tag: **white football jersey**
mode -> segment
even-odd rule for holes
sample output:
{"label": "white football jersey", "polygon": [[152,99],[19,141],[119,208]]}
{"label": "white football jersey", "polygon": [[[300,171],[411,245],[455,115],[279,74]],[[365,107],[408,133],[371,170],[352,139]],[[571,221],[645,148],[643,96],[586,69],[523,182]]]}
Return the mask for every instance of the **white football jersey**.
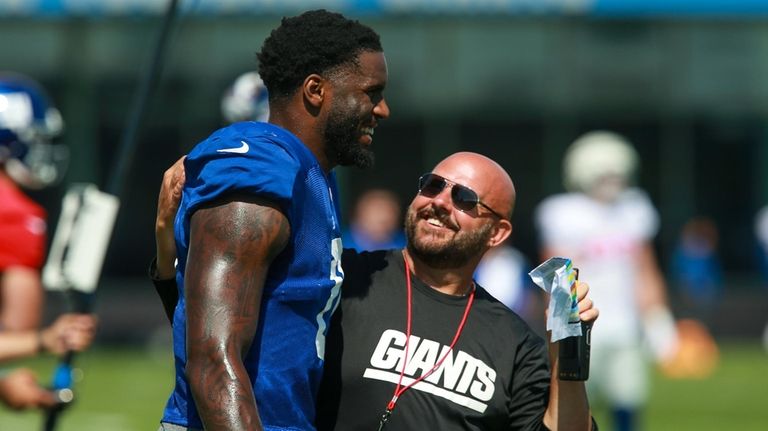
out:
{"label": "white football jersey", "polygon": [[636,344],[640,338],[640,323],[636,292],[636,256],[641,247],[649,243],[658,231],[659,217],[649,198],[640,189],[627,189],[612,203],[599,202],[582,193],[571,193],[552,196],[544,200],[536,210],[536,221],[543,247],[553,250],[562,256],[572,259],[574,266],[580,269],[581,279],[589,284],[591,297],[600,311],[600,318],[593,331],[593,343]]}

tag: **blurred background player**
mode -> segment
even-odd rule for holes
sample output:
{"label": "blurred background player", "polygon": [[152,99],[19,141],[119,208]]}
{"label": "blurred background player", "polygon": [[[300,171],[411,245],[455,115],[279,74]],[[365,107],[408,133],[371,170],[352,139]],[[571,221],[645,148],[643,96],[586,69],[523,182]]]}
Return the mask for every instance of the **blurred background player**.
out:
{"label": "blurred background player", "polygon": [[258,73],[251,71],[238,76],[232,84],[225,92],[222,98],[221,105],[222,116],[227,123],[233,123],[243,121],[255,121],[266,122],[269,117],[268,93],[266,87]]}
{"label": "blurred background player", "polygon": [[525,255],[512,245],[510,238],[503,243],[487,251],[480,262],[475,273],[475,279],[481,285],[493,296],[526,320],[529,325],[541,335],[544,334],[544,305],[539,294],[539,288],[533,284],[528,274],[532,267]]}
{"label": "blurred background player", "polygon": [[25,194],[22,188],[39,189],[54,183],[61,177],[66,159],[65,147],[51,145],[51,140],[62,132],[63,124],[61,116],[38,84],[26,77],[8,73],[0,73],[0,203],[0,297],[0,325],[3,330],[20,330],[37,328],[40,324],[43,309],[44,293],[40,279],[40,269],[44,261],[46,244],[46,211]]}
{"label": "blurred background player", "polygon": [[698,216],[690,219],[683,226],[678,243],[673,255],[671,271],[675,287],[679,290],[686,314],[704,323],[711,329],[716,307],[720,300],[723,280],[721,264],[717,252],[719,237],[718,229],[713,221],[709,217]]}
{"label": "blurred background player", "polygon": [[[40,85],[28,77],[7,72],[0,72],[0,360],[29,356],[44,351],[63,353],[66,349],[81,350],[90,344],[95,330],[95,317],[80,315],[64,315],[48,328],[40,330],[44,306],[44,292],[40,277],[46,249],[46,211],[25,194],[22,188],[39,189],[56,183],[64,173],[68,154],[65,147],[54,144],[52,140],[62,132],[63,120]],[[15,409],[53,406],[53,394],[38,385],[30,370],[20,369],[7,374],[0,379],[0,399]]]}
{"label": "blurred background player", "polygon": [[345,248],[353,248],[358,251],[368,251],[401,248],[405,246],[405,238],[403,230],[402,210],[397,195],[391,191],[377,188],[368,190],[360,196],[355,205],[350,225],[342,234],[342,241]]}
{"label": "blurred background player", "polygon": [[579,137],[567,150],[564,160],[564,181],[569,193],[552,196],[542,202],[536,212],[536,221],[540,234],[542,257],[569,256],[585,277],[589,277],[593,300],[601,305],[601,324],[593,329],[591,374],[588,384],[591,399],[608,403],[615,424],[608,428],[620,431],[638,429],[638,412],[647,400],[649,389],[649,371],[645,340],[657,360],[665,360],[673,357],[676,347],[676,331],[673,318],[667,303],[666,287],[651,242],[658,230],[659,217],[649,198],[643,191],[630,186],[638,164],[638,156],[632,145],[621,135],[604,131],[594,131]]}

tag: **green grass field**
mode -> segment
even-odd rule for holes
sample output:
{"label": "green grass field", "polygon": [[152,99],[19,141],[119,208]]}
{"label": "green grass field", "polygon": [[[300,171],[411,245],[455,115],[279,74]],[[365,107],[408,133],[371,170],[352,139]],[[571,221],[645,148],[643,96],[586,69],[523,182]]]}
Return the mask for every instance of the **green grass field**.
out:
{"label": "green grass field", "polygon": [[[768,356],[759,344],[726,344],[720,346],[720,362],[716,371],[710,378],[699,380],[670,380],[657,373],[654,377],[650,402],[643,418],[643,430],[654,431],[723,431],[727,430],[754,431],[768,430]],[[610,424],[605,413],[599,406],[595,406],[595,416],[602,430],[610,431]]]}
{"label": "green grass field", "polygon": [[[719,430],[762,431],[768,429],[768,356],[758,344],[728,344],[721,347],[721,361],[716,374],[705,380],[668,380],[655,375],[652,399],[645,417],[645,430],[696,431]],[[77,364],[84,371],[82,380],[76,386],[78,401],[61,417],[59,431],[156,431],[162,407],[172,385],[171,352],[134,349],[96,349],[77,357]],[[15,431],[40,430],[42,426],[41,414],[33,412],[16,413],[0,407],[0,431]],[[47,381],[55,364],[51,358],[27,362]],[[602,430],[611,430],[599,406],[595,413]]]}

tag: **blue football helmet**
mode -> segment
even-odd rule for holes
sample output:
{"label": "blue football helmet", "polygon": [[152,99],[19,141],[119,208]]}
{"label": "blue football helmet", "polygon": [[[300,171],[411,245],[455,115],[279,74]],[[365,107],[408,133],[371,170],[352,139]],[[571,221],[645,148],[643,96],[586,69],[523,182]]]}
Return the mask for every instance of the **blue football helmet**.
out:
{"label": "blue football helmet", "polygon": [[0,71],[0,165],[13,180],[24,187],[37,189],[56,183],[62,177],[68,162],[68,152],[66,147],[52,144],[52,140],[63,131],[63,121],[59,112],[52,104],[42,87],[31,79],[21,75]]}
{"label": "blue football helmet", "polygon": [[226,123],[232,123],[242,121],[254,121],[267,122],[269,115],[269,106],[267,89],[258,73],[254,72],[248,72],[239,76],[230,87],[226,90],[221,103],[222,114]]}

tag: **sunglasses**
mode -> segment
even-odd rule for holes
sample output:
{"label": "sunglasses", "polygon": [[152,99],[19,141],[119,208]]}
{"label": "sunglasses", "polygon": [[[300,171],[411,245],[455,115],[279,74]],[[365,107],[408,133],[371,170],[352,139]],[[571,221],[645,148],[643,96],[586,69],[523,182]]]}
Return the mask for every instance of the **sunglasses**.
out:
{"label": "sunglasses", "polygon": [[453,202],[453,206],[463,212],[469,212],[475,209],[479,205],[485,208],[498,218],[503,219],[505,218],[480,200],[476,192],[466,186],[453,182],[434,173],[426,173],[419,178],[419,194],[429,198],[433,198],[440,194],[447,186],[451,186],[451,198]]}

